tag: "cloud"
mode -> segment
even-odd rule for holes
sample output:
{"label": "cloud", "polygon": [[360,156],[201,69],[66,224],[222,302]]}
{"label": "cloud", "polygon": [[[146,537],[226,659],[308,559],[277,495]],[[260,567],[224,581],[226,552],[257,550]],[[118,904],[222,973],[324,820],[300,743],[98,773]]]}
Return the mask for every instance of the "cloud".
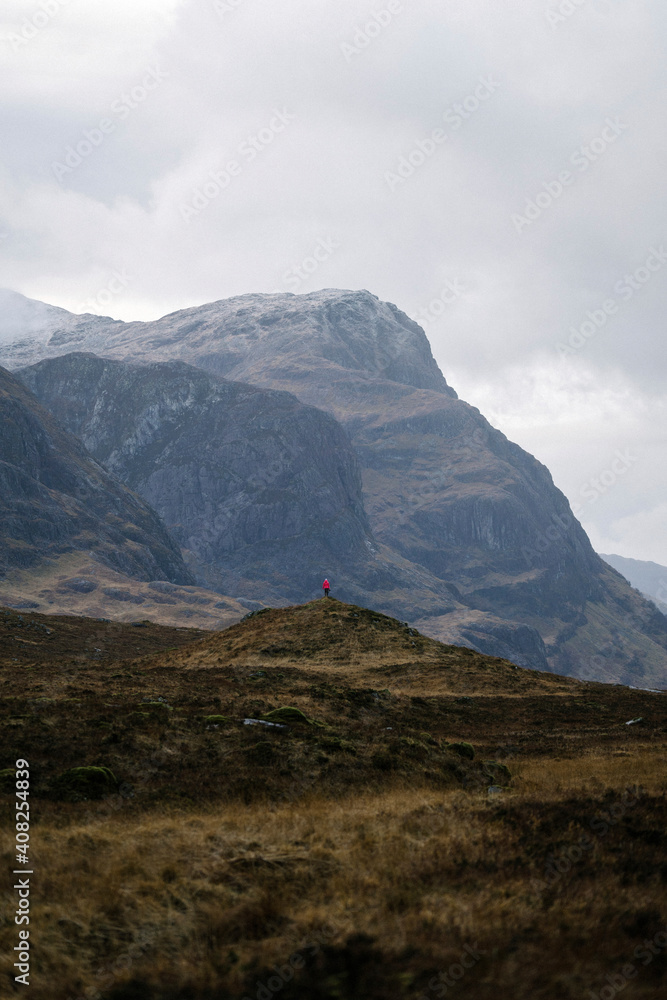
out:
{"label": "cloud", "polygon": [[[429,319],[427,332],[445,374],[474,400],[501,397],[506,383],[520,393],[511,420],[564,482],[572,409],[593,409],[576,423],[577,444],[587,449],[586,472],[601,436],[610,443],[607,409],[621,370],[631,391],[616,401],[640,442],[651,440],[653,407],[664,386],[663,307],[667,266],[626,299],[616,290],[667,238],[667,209],[662,191],[667,147],[664,53],[667,10],[651,0],[586,0],[560,22],[548,17],[561,3],[413,0],[409,3],[291,0],[276,5],[244,0],[227,6],[191,0],[55,1],[61,7],[25,45],[11,41],[28,16],[25,3],[6,3],[3,28],[3,145],[0,178],[0,254],[4,285],[75,311],[99,294],[116,270],[133,275],[107,309],[119,319],[152,318],[177,308],[250,291],[274,291],[322,239],[339,246],[299,288],[366,288],[415,315],[439,300],[448,280],[464,290]],[[558,349],[612,298],[619,308],[574,352],[565,375]],[[233,160],[242,168],[187,223],[181,210]],[[276,112],[294,115],[293,121],[247,160],[241,149],[267,130]],[[113,125],[71,171],[53,172],[71,147],[84,149],[104,119]],[[392,189],[385,178],[410,155],[414,170]],[[486,76],[498,84],[475,108],[475,90]],[[156,69],[163,78],[141,98],[146,75]],[[447,136],[418,162],[438,128]],[[518,388],[521,378],[540,387],[527,394]],[[518,231],[513,216],[535,216]],[[563,171],[572,179],[557,193]],[[631,495],[620,482],[613,495]]]}

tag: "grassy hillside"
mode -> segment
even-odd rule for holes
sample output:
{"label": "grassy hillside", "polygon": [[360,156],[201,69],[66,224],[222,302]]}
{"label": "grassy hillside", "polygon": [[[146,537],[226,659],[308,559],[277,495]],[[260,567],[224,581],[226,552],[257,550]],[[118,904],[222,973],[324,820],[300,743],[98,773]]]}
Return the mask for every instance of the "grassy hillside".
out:
{"label": "grassy hillside", "polygon": [[[330,599],[255,614],[219,633],[4,612],[0,617],[0,768],[3,772],[1,853],[8,872],[13,864],[13,763],[19,756],[30,760],[32,845],[35,869],[31,933],[35,941],[31,995],[36,1000],[96,997],[106,1000],[271,1000],[336,1000],[435,997],[587,998],[622,980],[625,998],[656,998],[665,982],[666,868],[662,847],[667,810],[666,719],[664,695],[533,672],[422,636],[395,619]],[[9,956],[18,930],[9,920],[1,928],[0,996],[17,996]],[[3,889],[7,913],[16,908],[12,889]]]}

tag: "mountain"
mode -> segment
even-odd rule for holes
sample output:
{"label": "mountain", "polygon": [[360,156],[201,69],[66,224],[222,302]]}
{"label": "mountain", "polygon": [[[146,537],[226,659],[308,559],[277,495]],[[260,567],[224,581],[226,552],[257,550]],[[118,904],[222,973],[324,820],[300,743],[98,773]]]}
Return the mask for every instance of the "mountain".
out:
{"label": "mountain", "polygon": [[[404,586],[393,595],[403,614],[431,636],[512,654],[512,643],[539,633],[551,668],[562,673],[660,687],[667,673],[667,620],[596,554],[545,467],[491,426],[477,409],[458,399],[438,368],[423,330],[400,310],[365,291],[324,290],[306,295],[246,295],[175,313],[153,322],[119,324],[104,318],[80,318],[79,323],[3,348],[5,363],[15,366],[81,349],[119,360],[147,363],[177,359],[224,378],[293,393],[300,401],[333,416],[347,431],[359,461],[369,530],[379,549],[421,580],[425,572],[453,603],[442,612]],[[389,610],[379,585],[376,603]]]}
{"label": "mountain", "polygon": [[601,554],[601,558],[621,574],[638,590],[658,607],[663,613],[667,613],[667,568],[654,562],[633,559],[611,554]]}
{"label": "mountain", "polygon": [[61,341],[75,341],[98,335],[101,330],[109,331],[122,326],[120,322],[90,314],[79,315],[73,314],[64,309],[31,299],[8,289],[0,288],[0,352],[7,360],[6,367],[10,369],[17,367],[11,358],[27,356],[36,361],[36,355],[43,356],[44,351],[53,352]]}
{"label": "mountain", "polygon": [[0,564],[0,577],[17,568],[35,567],[64,553],[75,551],[88,553],[111,569],[138,579],[187,584],[194,583],[178,549],[153,510],[140,498],[111,476],[90,456],[77,438],[63,430],[49,412],[40,405],[30,391],[5,369],[0,368]]}
{"label": "mountain", "polygon": [[302,405],[294,395],[227,381],[179,361],[138,365],[101,359],[91,354],[73,353],[20,370],[19,377],[72,433],[79,437],[97,460],[155,507],[181,545],[198,582],[221,591],[280,605],[318,593],[323,575],[334,577],[339,596],[367,604],[379,599],[385,609],[410,619],[416,606],[432,616],[457,614],[456,623],[450,622],[452,641],[545,670],[548,666],[542,641],[534,629],[487,615],[480,629],[479,614],[472,613],[428,570],[405,561],[373,537],[364,508],[359,462],[348,436],[337,421],[313,407]]}
{"label": "mountain", "polygon": [[[282,604],[319,591],[324,574],[336,577],[339,591],[367,599],[371,591],[416,585],[400,566],[378,553],[363,505],[359,464],[349,438],[338,422],[316,408],[300,403],[294,395],[231,382],[179,361],[137,365],[101,359],[91,354],[74,353],[21,370],[19,376],[67,429],[78,436],[96,459],[155,508],[185,551],[196,578],[225,592]],[[438,597],[438,581],[423,572],[421,602],[442,614],[456,605],[450,596]]]}

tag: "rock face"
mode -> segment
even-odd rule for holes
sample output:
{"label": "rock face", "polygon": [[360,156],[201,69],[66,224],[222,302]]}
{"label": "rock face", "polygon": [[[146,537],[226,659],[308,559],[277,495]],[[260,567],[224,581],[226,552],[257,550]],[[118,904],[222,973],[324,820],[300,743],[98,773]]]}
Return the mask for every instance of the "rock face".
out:
{"label": "rock face", "polygon": [[[225,592],[284,604],[318,594],[325,574],[336,578],[338,592],[370,598],[372,591],[409,585],[405,572],[378,554],[364,508],[358,459],[346,433],[332,417],[299,402],[293,395],[230,382],[179,361],[136,365],[75,353],[21,370],[20,377],[68,430],[77,435],[98,461],[154,507],[184,549],[198,581]],[[454,605],[450,596],[438,597],[438,582],[423,574],[426,604],[442,612]]]}
{"label": "rock face", "polygon": [[9,569],[36,566],[46,557],[74,550],[89,551],[109,567],[140,580],[160,580],[183,584],[193,583],[178,550],[154,511],[142,500],[101,468],[85,450],[80,441],[62,429],[21,382],[0,367],[0,574],[4,575]]}
{"label": "rock face", "polygon": [[[458,399],[438,369],[422,329],[398,309],[365,292],[326,290],[306,295],[247,295],[172,314],[154,322],[122,324],[88,317],[39,339],[5,348],[7,364],[61,355],[75,346],[118,359],[148,362],[175,358],[226,378],[294,393],[298,399],[335,417],[351,437],[361,468],[364,504],[376,550],[416,580],[415,590],[404,584],[388,606],[389,579],[364,587],[375,594],[375,605],[420,622],[420,629],[438,638],[480,645],[492,641],[503,656],[511,639],[515,659],[536,657],[539,644],[516,627],[527,626],[540,634],[552,670],[577,675],[661,687],[667,674],[667,620],[597,556],[546,468],[492,427],[475,408]],[[452,601],[443,612],[431,598],[433,586]]]}

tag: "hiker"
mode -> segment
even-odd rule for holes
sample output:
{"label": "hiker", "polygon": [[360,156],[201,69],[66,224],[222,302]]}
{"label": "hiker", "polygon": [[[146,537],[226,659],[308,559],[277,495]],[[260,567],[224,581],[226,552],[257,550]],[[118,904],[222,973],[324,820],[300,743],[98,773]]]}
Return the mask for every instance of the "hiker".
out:
{"label": "hiker", "polygon": [[329,594],[330,587],[328,579],[325,579],[323,584],[323,588],[325,596],[326,597],[328,598]]}

